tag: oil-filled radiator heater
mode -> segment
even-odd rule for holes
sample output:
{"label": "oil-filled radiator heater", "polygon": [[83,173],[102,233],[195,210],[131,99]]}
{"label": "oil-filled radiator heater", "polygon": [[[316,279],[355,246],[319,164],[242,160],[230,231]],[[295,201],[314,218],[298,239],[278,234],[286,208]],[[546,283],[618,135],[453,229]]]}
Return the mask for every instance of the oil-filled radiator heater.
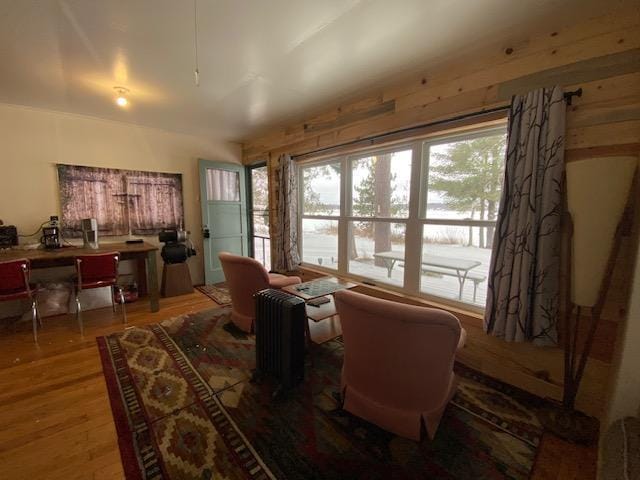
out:
{"label": "oil-filled radiator heater", "polygon": [[267,376],[278,379],[279,385],[273,395],[277,397],[286,390],[291,388],[304,380],[305,330],[306,314],[304,301],[300,298],[278,290],[267,289],[259,292],[255,295],[256,309],[255,331],[256,345],[256,369],[253,379],[257,381]]}

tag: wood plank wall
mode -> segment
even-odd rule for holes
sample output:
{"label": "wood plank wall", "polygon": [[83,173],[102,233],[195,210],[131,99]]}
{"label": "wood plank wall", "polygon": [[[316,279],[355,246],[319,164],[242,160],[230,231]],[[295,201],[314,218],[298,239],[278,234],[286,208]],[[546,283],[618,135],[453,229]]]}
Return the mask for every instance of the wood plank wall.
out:
{"label": "wood plank wall", "polygon": [[[581,87],[584,93],[568,107],[566,153],[567,161],[593,156],[640,155],[640,14],[637,8],[624,8],[600,17],[537,34],[512,44],[502,45],[433,69],[297,123],[278,128],[244,142],[243,159],[246,164],[267,160],[271,166],[281,153],[298,154],[400,129],[505,105],[513,94],[523,93],[542,86],[560,84],[568,91]],[[535,348],[529,345],[509,344],[484,335],[477,317],[460,315],[470,334],[469,343],[461,359],[474,367],[541,395],[560,398],[562,383],[561,350],[552,348]],[[606,402],[606,391],[618,322],[624,319],[627,302],[637,235],[630,235],[625,240],[616,268],[613,286],[607,302],[605,320],[599,329],[592,359],[589,364],[578,400],[578,407],[589,413],[601,416]],[[390,296],[381,290],[368,288],[368,293],[380,296]],[[413,302],[417,300],[391,295],[396,299]]]}

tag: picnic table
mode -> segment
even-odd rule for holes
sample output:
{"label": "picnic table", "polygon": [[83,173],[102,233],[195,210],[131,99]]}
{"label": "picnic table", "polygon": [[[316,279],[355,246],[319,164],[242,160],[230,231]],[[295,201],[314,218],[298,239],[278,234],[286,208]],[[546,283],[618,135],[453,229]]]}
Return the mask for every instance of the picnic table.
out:
{"label": "picnic table", "polygon": [[[425,273],[435,273],[454,276],[457,277],[459,284],[459,293],[458,298],[462,300],[463,288],[466,281],[470,276],[474,283],[474,302],[475,302],[478,283],[483,281],[487,278],[481,274],[475,275],[469,271],[482,264],[480,261],[427,254],[423,254],[422,259],[422,265],[426,267],[421,270]],[[396,251],[387,251],[373,254],[374,258],[382,260],[387,268],[387,277],[391,278],[392,271],[397,262],[404,262],[404,252]]]}

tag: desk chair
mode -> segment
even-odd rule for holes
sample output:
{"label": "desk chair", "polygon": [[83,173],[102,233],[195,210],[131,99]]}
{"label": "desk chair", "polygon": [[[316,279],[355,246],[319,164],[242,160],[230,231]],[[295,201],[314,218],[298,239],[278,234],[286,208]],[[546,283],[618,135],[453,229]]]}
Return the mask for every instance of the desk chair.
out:
{"label": "desk chair", "polygon": [[80,292],[84,290],[111,286],[111,298],[113,311],[116,311],[114,294],[114,290],[118,292],[119,300],[121,304],[123,316],[123,323],[126,324],[127,320],[125,304],[125,299],[122,287],[117,284],[118,276],[118,267],[120,252],[108,252],[110,253],[90,254],[75,257],[76,275],[73,282],[74,286],[77,309],[76,316],[81,334],[83,336],[83,330],[82,309],[79,297]]}
{"label": "desk chair", "polygon": [[37,333],[38,325],[42,325],[39,313],[37,307],[37,287],[29,282],[30,276],[30,263],[28,259],[20,259],[16,260],[0,262],[0,302],[24,299],[29,299],[31,303],[32,318],[33,336],[36,343],[38,342]]}

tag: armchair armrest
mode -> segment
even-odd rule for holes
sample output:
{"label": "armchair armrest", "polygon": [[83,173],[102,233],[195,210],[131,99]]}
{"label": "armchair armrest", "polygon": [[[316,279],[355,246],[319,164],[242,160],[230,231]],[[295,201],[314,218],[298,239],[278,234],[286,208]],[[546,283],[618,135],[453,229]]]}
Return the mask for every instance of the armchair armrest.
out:
{"label": "armchair armrest", "polygon": [[458,352],[465,346],[467,334],[465,329],[463,328],[461,328],[460,336],[456,352]]}

